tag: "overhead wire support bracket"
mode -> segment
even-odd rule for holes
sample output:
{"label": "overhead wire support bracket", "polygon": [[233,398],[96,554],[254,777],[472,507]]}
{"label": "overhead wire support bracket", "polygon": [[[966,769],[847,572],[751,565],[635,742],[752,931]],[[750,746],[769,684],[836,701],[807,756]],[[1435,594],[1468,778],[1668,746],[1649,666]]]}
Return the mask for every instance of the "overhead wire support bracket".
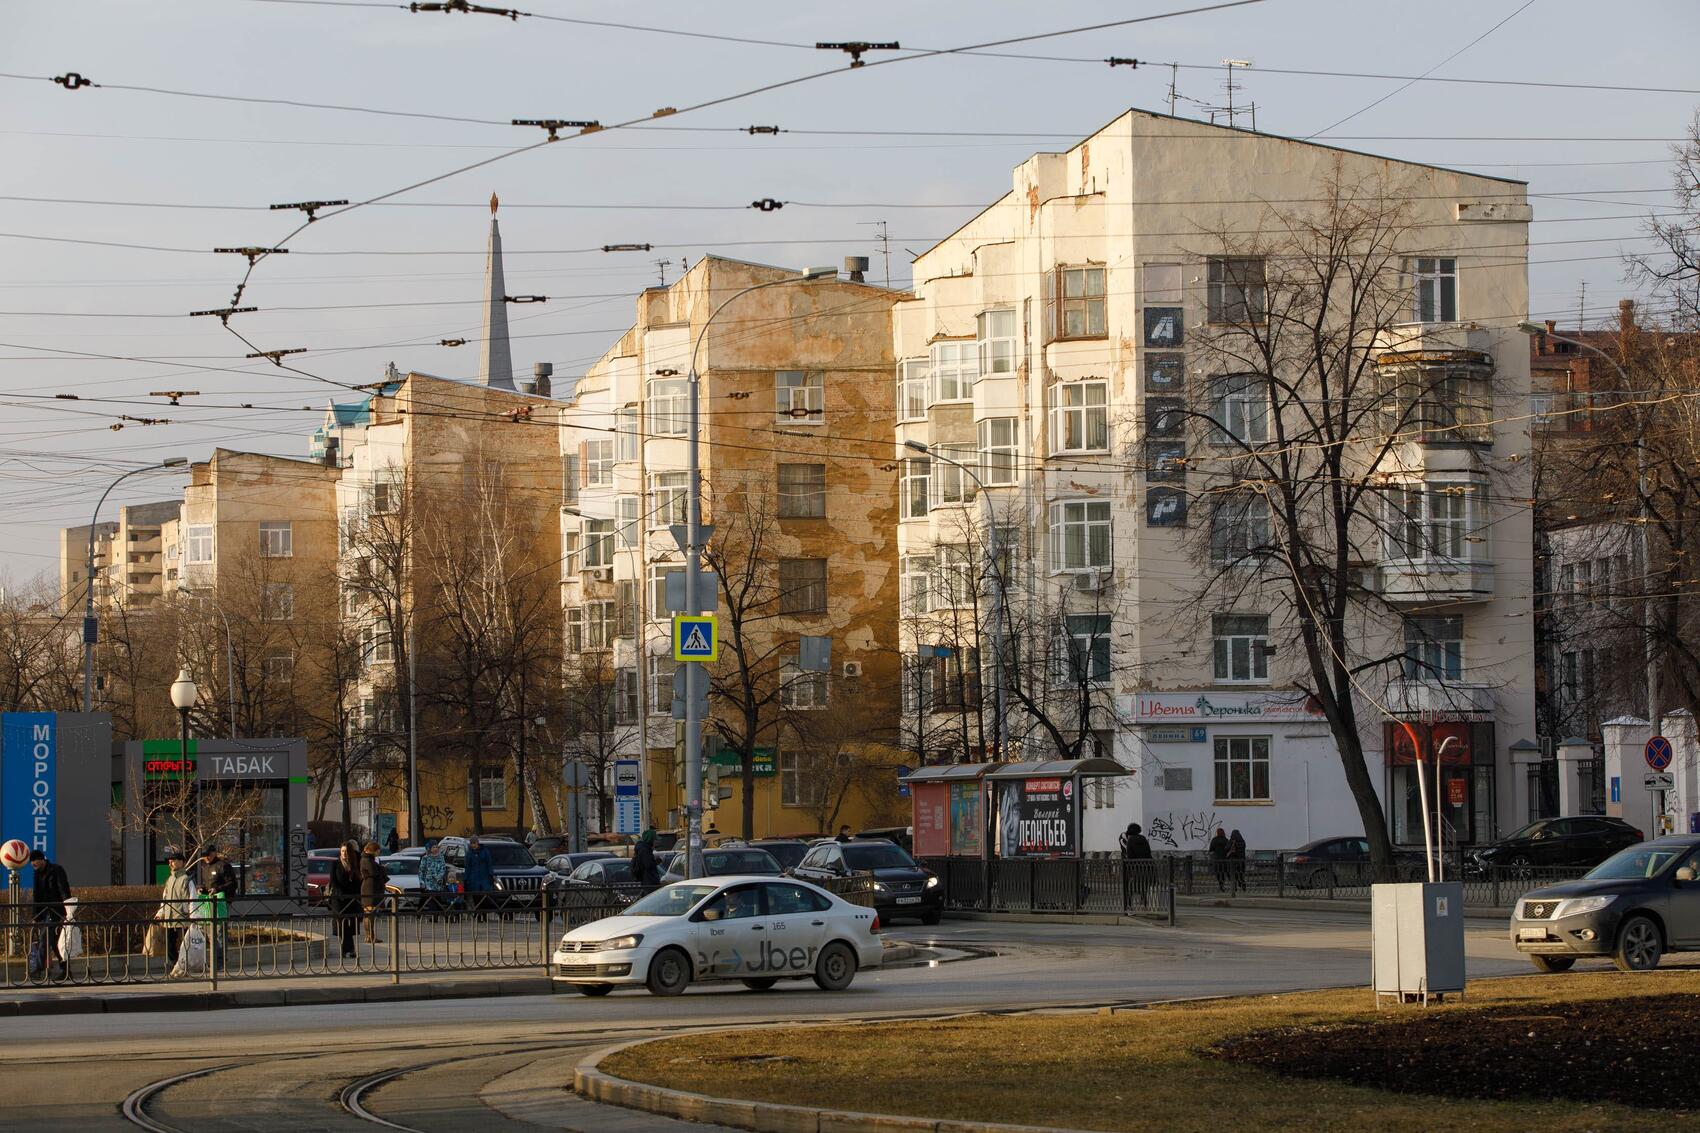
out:
{"label": "overhead wire support bracket", "polygon": [[900,45],[897,41],[885,42],[848,41],[844,42],[817,42],[815,48],[821,50],[838,50],[851,54],[850,68],[857,68],[867,65],[861,57],[863,53],[875,50],[901,50]]}
{"label": "overhead wire support bracket", "polygon": [[750,135],[772,135],[776,136],[782,131],[777,125],[769,126],[752,125],[745,128]]}
{"label": "overhead wire support bracket", "polygon": [[634,243],[626,243],[624,244],[611,244],[602,246],[601,250],[605,253],[633,251],[641,251],[646,252],[652,250],[652,245],[647,243],[640,244]]}
{"label": "overhead wire support bracket", "polygon": [[228,324],[228,320],[232,315],[240,313],[255,313],[259,308],[251,306],[243,307],[232,306],[224,308],[190,311],[189,317],[218,316],[222,323]]}
{"label": "overhead wire support bracket", "polygon": [[593,120],[574,120],[545,119],[541,120],[510,120],[513,126],[532,126],[541,128],[547,131],[551,142],[559,140],[558,131],[575,127],[582,132],[594,132],[601,129],[600,121]]}
{"label": "overhead wire support bracket", "polygon": [[446,347],[456,347],[465,345],[467,340],[463,338],[451,338],[438,341],[438,345]]}
{"label": "overhead wire support bracket", "polygon": [[281,359],[285,356],[297,354],[306,353],[306,348],[292,348],[270,351],[260,351],[247,354],[246,359],[258,359],[262,358],[270,360],[274,365],[281,367],[282,363]]}
{"label": "overhead wire support bracket", "polygon": [[771,212],[783,208],[785,202],[772,198],[764,198],[759,200],[753,201],[749,207],[765,212]]}
{"label": "overhead wire support bracket", "polygon": [[1139,65],[1139,59],[1128,57],[1119,57],[1111,56],[1104,61],[1111,67],[1122,66],[1127,66],[1133,69],[1137,69]]}
{"label": "overhead wire support bracket", "polygon": [[519,296],[504,296],[504,302],[516,304],[520,304],[543,303],[548,301],[548,297],[544,295],[521,295]]}
{"label": "overhead wire support bracket", "polygon": [[260,258],[270,255],[288,253],[288,249],[283,247],[272,248],[264,247],[215,247],[212,251],[216,254],[236,254],[244,256],[248,259],[251,266]]}
{"label": "overhead wire support bracket", "polygon": [[300,210],[305,212],[310,223],[317,219],[316,212],[321,209],[349,205],[349,200],[321,200],[275,204],[268,206],[272,210]]}
{"label": "overhead wire support bracket", "polygon": [[413,13],[438,11],[445,12],[459,12],[467,14],[491,14],[508,17],[516,22],[522,13],[517,10],[492,7],[471,3],[466,0],[437,0],[437,2],[421,2],[417,1],[408,5],[408,10]]}
{"label": "overhead wire support bracket", "polygon": [[97,87],[101,85],[86,78],[75,72],[69,72],[64,75],[53,77],[52,81],[70,91],[74,91],[84,87]]}
{"label": "overhead wire support bracket", "polygon": [[163,397],[168,399],[171,406],[179,406],[181,397],[200,396],[199,391],[181,390],[170,390],[166,391],[154,391],[149,393],[149,397]]}

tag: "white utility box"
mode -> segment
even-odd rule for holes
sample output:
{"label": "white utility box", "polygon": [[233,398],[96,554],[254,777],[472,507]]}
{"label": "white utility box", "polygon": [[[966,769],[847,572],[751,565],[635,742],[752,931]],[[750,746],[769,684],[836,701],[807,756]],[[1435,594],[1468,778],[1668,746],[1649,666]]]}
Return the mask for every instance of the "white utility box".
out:
{"label": "white utility box", "polygon": [[1426,1004],[1430,998],[1464,991],[1466,979],[1462,884],[1456,882],[1374,884],[1372,888],[1372,963],[1373,985],[1378,1005],[1384,995],[1397,996],[1401,1002],[1414,999]]}

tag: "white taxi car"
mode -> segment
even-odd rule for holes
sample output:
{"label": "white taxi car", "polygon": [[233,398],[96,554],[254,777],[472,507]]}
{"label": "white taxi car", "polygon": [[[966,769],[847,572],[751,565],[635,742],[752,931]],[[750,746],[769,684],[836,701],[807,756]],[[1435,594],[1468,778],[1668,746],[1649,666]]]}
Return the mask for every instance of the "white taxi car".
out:
{"label": "white taxi car", "polygon": [[617,985],[645,985],[654,995],[680,995],[692,981],[738,980],[753,990],[766,990],[784,978],[811,978],[823,990],[836,991],[849,987],[858,969],[878,966],[884,956],[876,910],[850,903],[807,882],[769,876],[732,876],[683,881],[664,886],[633,903],[620,915],[581,926],[563,935],[552,957],[551,978],[588,995],[605,995]]}

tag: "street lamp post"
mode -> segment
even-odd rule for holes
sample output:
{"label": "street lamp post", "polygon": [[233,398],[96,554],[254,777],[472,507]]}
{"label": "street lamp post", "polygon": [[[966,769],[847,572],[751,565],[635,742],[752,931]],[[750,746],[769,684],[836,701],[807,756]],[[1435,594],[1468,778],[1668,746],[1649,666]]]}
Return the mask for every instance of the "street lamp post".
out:
{"label": "street lamp post", "polygon": [[94,558],[95,538],[100,508],[113,490],[126,479],[144,472],[186,465],[188,460],[183,457],[170,457],[158,464],[131,470],[117,477],[104,491],[96,504],[89,529],[86,563],[86,606],[83,632],[84,652],[83,712],[93,712],[93,672],[94,650],[98,640],[98,619],[95,613],[94,596]]}
{"label": "street lamp post", "polygon": [[[198,690],[189,668],[183,667],[170,688],[170,698],[180,717],[180,774],[188,775],[190,731],[189,715],[198,698]],[[194,855],[198,855],[200,847],[185,846],[185,852]],[[199,793],[197,789],[196,794],[196,804],[198,812]],[[198,822],[194,837],[199,838]]]}
{"label": "street lamp post", "polygon": [[[810,267],[795,275],[743,288],[727,298],[707,317],[693,344],[688,375],[689,434],[688,439],[688,501],[684,590],[686,614],[698,614],[701,610],[698,580],[702,550],[707,534],[701,522],[700,419],[700,379],[696,362],[703,340],[716,317],[738,299],[754,291],[775,286],[837,277],[832,267]],[[687,825],[685,878],[702,877],[702,817],[701,716],[698,699],[705,697],[707,675],[701,662],[687,663],[685,683],[685,761]]]}
{"label": "street lamp post", "polygon": [[987,571],[993,580],[993,605],[991,613],[993,654],[994,714],[997,731],[997,756],[1000,761],[1008,758],[1008,717],[1005,707],[1005,679],[1002,625],[1007,597],[1002,566],[999,556],[998,535],[991,499],[981,478],[971,467],[943,454],[916,440],[905,440],[905,447],[958,468],[974,480],[985,509],[986,534],[983,544]]}

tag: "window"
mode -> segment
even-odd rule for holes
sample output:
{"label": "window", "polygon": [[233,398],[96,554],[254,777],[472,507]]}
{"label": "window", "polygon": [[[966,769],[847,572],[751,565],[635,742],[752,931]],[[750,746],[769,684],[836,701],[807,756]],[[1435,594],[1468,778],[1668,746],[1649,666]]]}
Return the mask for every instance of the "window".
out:
{"label": "window", "polygon": [[187,562],[191,564],[204,563],[212,563],[214,555],[214,540],[213,527],[209,525],[188,527],[186,540],[187,554]]}
{"label": "window", "polygon": [[614,521],[606,519],[584,519],[582,534],[582,555],[584,568],[588,570],[612,565],[614,548]]}
{"label": "window", "polygon": [[636,627],[636,609],[638,582],[634,579],[618,580],[615,585],[616,601],[615,617],[617,624],[616,637],[628,627]]}
{"label": "window", "polygon": [[1019,455],[1019,419],[1011,417],[982,419],[977,425],[980,477],[987,486],[1014,485],[1017,481],[1017,467]]}
{"label": "window", "polygon": [[620,495],[616,501],[618,523],[619,546],[626,548],[635,548],[638,544],[641,504],[640,498],[635,495]]}
{"label": "window", "polygon": [[1243,683],[1268,681],[1268,618],[1264,616],[1240,615],[1216,615],[1213,619],[1214,653],[1214,680],[1219,683]]}
{"label": "window", "polygon": [[783,707],[805,710],[823,708],[827,705],[827,681],[824,673],[802,671],[795,656],[784,658],[780,673],[780,702]]}
{"label": "window", "polygon": [[934,449],[938,458],[932,479],[933,498],[932,506],[937,507],[971,502],[974,498],[976,485],[966,467],[977,460],[973,448],[957,445],[935,445]]}
{"label": "window", "polygon": [[289,621],[293,619],[293,585],[284,583],[269,583],[264,585],[262,592],[262,620],[271,621]]}
{"label": "window", "polygon": [[1054,385],[1050,392],[1050,448],[1053,453],[1103,451],[1108,449],[1108,412],[1107,381],[1095,380]]}
{"label": "window", "polygon": [[581,607],[570,607],[565,610],[565,632],[566,652],[570,658],[584,651],[586,647],[585,634],[584,611]]}
{"label": "window", "polygon": [[1073,338],[1102,337],[1107,334],[1105,307],[1105,270],[1103,266],[1059,267],[1045,277],[1046,323],[1046,342]]}
{"label": "window", "polygon": [[776,421],[781,424],[788,423],[819,424],[824,419],[824,375],[819,371],[784,370],[775,373]]}
{"label": "window", "polygon": [[650,479],[651,487],[651,507],[648,524],[653,527],[665,527],[669,525],[685,525],[688,521],[689,472],[669,472],[653,474]]}
{"label": "window", "polygon": [[783,518],[819,518],[825,516],[825,464],[779,463],[778,468],[778,486],[779,490],[778,515]]}
{"label": "window", "polygon": [[1475,557],[1473,532],[1477,521],[1478,492],[1475,486],[1461,483],[1443,484],[1401,485],[1390,490],[1387,497],[1386,552],[1390,558],[1463,560]]}
{"label": "window", "polygon": [[800,614],[823,613],[827,610],[827,561],[823,559],[780,559],[779,564],[779,609],[781,614]]}
{"label": "window", "polygon": [[1269,547],[1271,542],[1268,500],[1259,495],[1241,494],[1224,497],[1216,505],[1211,514],[1211,562],[1220,565],[1238,563]]}
{"label": "window", "polygon": [[939,341],[932,345],[930,353],[931,371],[934,383],[935,401],[949,401],[970,399],[972,386],[978,375],[976,342],[960,341]]}
{"label": "window", "polygon": [[[649,596],[648,601],[650,618],[660,620],[670,611],[666,600],[667,578],[672,575],[678,575],[682,581],[685,571],[684,565],[679,564],[658,563],[648,565]],[[705,573],[705,577],[710,578],[714,577]]]}
{"label": "window", "polygon": [[633,724],[637,722],[639,704],[637,692],[637,669],[629,667],[616,669],[614,686],[616,722],[620,724]]}
{"label": "window", "polygon": [[504,768],[479,767],[474,774],[469,775],[467,804],[469,809],[502,811],[507,808],[507,787]]}
{"label": "window", "polygon": [[930,612],[930,585],[934,564],[934,557],[909,555],[902,558],[900,566],[900,598],[903,613],[907,615],[920,615]]}
{"label": "window", "polygon": [[642,422],[640,413],[636,407],[619,409],[615,434],[615,462],[632,462],[639,459],[642,435]]}
{"label": "window", "polygon": [[930,371],[928,358],[901,361],[898,367],[896,408],[899,422],[925,420],[930,399]]}
{"label": "window", "polygon": [[941,609],[972,607],[977,590],[975,549],[965,544],[939,545],[936,549],[936,583],[933,595],[934,607]]}
{"label": "window", "polygon": [[277,521],[259,523],[260,556],[270,558],[283,558],[292,557],[292,524],[288,521]]}
{"label": "window", "polygon": [[1111,562],[1111,506],[1109,501],[1083,501],[1054,502],[1050,507],[1051,567],[1052,571],[1073,571],[1110,568]]}
{"label": "window", "polygon": [[577,453],[562,455],[563,489],[563,503],[569,505],[576,504],[579,498],[580,482],[580,459]]}
{"label": "window", "polygon": [[1456,259],[1422,257],[1407,261],[1407,268],[1412,280],[1412,316],[1414,321],[1424,323],[1457,321],[1457,282]]}
{"label": "window", "polygon": [[1261,444],[1268,442],[1269,422],[1269,406],[1264,379],[1258,374],[1235,374],[1220,379],[1218,385],[1219,392],[1215,412],[1216,421],[1211,438],[1214,443]]}
{"label": "window", "polygon": [[1457,616],[1415,616],[1404,619],[1405,648],[1404,669],[1406,679],[1416,681],[1456,681],[1462,678],[1463,662],[1462,618]]}
{"label": "window", "polygon": [[1065,617],[1062,647],[1062,666],[1058,678],[1067,686],[1076,687],[1086,683],[1101,685],[1109,680],[1111,668],[1110,616],[1105,614],[1069,615]]}
{"label": "window", "polygon": [[1385,388],[1387,424],[1403,433],[1417,432],[1415,439],[1426,444],[1492,443],[1492,395],[1487,366],[1474,364],[1410,363],[1408,359],[1389,363],[1380,368]]}
{"label": "window", "polygon": [[281,650],[268,654],[264,659],[264,676],[267,683],[274,686],[284,687],[292,685],[295,662],[293,651]]}
{"label": "window", "polygon": [[650,432],[657,436],[682,436],[687,434],[689,427],[689,380],[685,378],[671,378],[649,381],[648,386],[648,423]]}
{"label": "window", "polygon": [[585,648],[592,650],[604,650],[612,648],[617,630],[615,602],[611,600],[600,600],[587,603],[584,608],[585,618]]}
{"label": "window", "polygon": [[1214,741],[1215,798],[1217,802],[1271,802],[1269,764],[1270,736],[1217,736]]}
{"label": "window", "polygon": [[1211,257],[1208,262],[1207,303],[1209,323],[1239,325],[1264,322],[1266,313],[1265,263],[1262,258],[1236,257]]}
{"label": "window", "polygon": [[612,439],[586,441],[584,447],[585,487],[611,486],[613,482],[614,444]]}
{"label": "window", "polygon": [[926,662],[928,669],[925,681],[924,701],[928,712],[950,712],[976,709],[982,704],[982,695],[978,649],[971,647],[954,647],[943,650],[944,656],[936,655]]}
{"label": "window", "polygon": [[796,753],[781,751],[778,758],[782,805],[795,807],[819,805],[823,795],[823,784],[803,768],[801,758]]}
{"label": "window", "polygon": [[900,519],[926,518],[929,510],[929,493],[931,461],[929,456],[903,459],[900,474]]}
{"label": "window", "polygon": [[669,714],[673,702],[675,671],[679,664],[669,655],[655,655],[648,658],[648,709],[651,714]]}
{"label": "window", "polygon": [[582,539],[580,530],[575,529],[563,531],[563,551],[564,573],[568,575],[574,574],[581,570]]}
{"label": "window", "polygon": [[394,662],[394,652],[390,636],[387,631],[375,624],[369,624],[361,627],[359,631],[360,655],[363,668],[378,663],[389,664]]}
{"label": "window", "polygon": [[386,482],[378,482],[371,485],[369,501],[371,514],[391,514],[396,511],[399,500],[399,492],[396,485]]}
{"label": "window", "polygon": [[980,376],[1012,373],[1016,370],[1017,342],[1016,313],[1014,307],[984,311],[978,317],[978,367]]}

